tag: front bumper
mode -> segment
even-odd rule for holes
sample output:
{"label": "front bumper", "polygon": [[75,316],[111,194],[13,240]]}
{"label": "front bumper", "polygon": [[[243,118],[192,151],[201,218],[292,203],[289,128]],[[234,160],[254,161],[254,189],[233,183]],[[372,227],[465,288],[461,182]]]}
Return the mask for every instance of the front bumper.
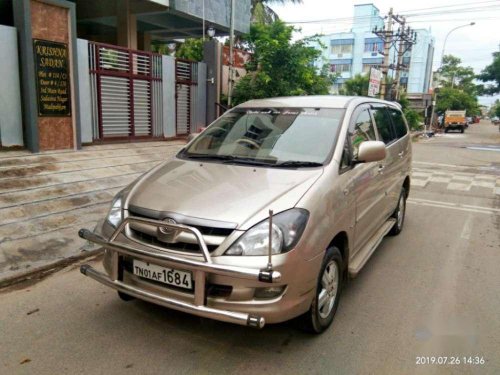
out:
{"label": "front bumper", "polygon": [[[236,324],[258,328],[262,328],[265,324],[264,317],[243,312],[223,310],[207,306],[207,293],[206,282],[208,274],[244,279],[266,283],[279,283],[282,275],[277,271],[273,270],[272,266],[262,269],[247,268],[213,263],[202,236],[196,228],[178,224],[168,224],[162,221],[133,217],[126,217],[108,240],[98,234],[85,229],[79,231],[80,237],[104,247],[111,254],[111,271],[109,276],[96,270],[88,265],[81,266],[81,273],[107,286],[137,298],[170,308],[199,316]],[[120,260],[122,256],[126,256],[167,267],[186,267],[194,272],[194,298],[192,303],[169,297],[123,282],[120,278]],[[131,221],[149,225],[167,227],[182,231],[190,232],[196,237],[203,255],[204,261],[200,261],[181,257],[165,253],[156,249],[146,250],[115,241],[118,236]]]}

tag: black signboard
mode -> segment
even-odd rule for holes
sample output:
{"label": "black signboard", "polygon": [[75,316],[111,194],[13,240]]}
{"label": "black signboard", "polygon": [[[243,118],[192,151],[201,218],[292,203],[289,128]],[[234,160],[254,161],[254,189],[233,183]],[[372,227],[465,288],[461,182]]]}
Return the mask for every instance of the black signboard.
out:
{"label": "black signboard", "polygon": [[68,64],[69,58],[67,44],[43,40],[34,39],[35,72],[36,76],[38,105],[38,115],[48,117],[60,116],[67,117],[71,116],[70,88],[70,84]]}

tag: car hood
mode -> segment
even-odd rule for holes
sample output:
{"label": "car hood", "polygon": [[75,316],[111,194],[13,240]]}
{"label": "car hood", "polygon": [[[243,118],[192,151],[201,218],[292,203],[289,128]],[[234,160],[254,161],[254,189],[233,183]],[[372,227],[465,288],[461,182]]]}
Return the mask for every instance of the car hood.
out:
{"label": "car hood", "polygon": [[174,158],[146,175],[133,187],[127,200],[129,206],[160,212],[167,217],[169,213],[175,213],[194,218],[213,220],[236,224],[239,229],[245,230],[268,216],[268,210],[272,209],[275,213],[294,207],[299,200],[323,172],[323,168],[281,169],[183,160]]}

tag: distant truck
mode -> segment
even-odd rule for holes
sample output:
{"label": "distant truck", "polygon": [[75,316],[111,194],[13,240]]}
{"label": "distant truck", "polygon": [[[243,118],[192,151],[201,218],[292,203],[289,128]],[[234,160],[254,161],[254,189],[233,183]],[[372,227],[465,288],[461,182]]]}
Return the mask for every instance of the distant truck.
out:
{"label": "distant truck", "polygon": [[445,113],[444,126],[445,134],[450,130],[459,130],[462,134],[467,126],[466,113],[465,110],[447,110]]}

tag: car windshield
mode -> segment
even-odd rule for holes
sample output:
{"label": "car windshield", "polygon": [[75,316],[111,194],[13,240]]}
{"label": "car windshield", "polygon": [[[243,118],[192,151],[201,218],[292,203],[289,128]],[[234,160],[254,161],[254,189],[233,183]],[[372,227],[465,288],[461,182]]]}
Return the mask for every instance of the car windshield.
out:
{"label": "car windshield", "polygon": [[219,160],[223,162],[290,167],[312,167],[322,165],[327,159],[334,146],[336,136],[344,111],[343,109],[314,108],[236,108],[218,119],[197,137],[194,142],[181,153],[180,157]]}

